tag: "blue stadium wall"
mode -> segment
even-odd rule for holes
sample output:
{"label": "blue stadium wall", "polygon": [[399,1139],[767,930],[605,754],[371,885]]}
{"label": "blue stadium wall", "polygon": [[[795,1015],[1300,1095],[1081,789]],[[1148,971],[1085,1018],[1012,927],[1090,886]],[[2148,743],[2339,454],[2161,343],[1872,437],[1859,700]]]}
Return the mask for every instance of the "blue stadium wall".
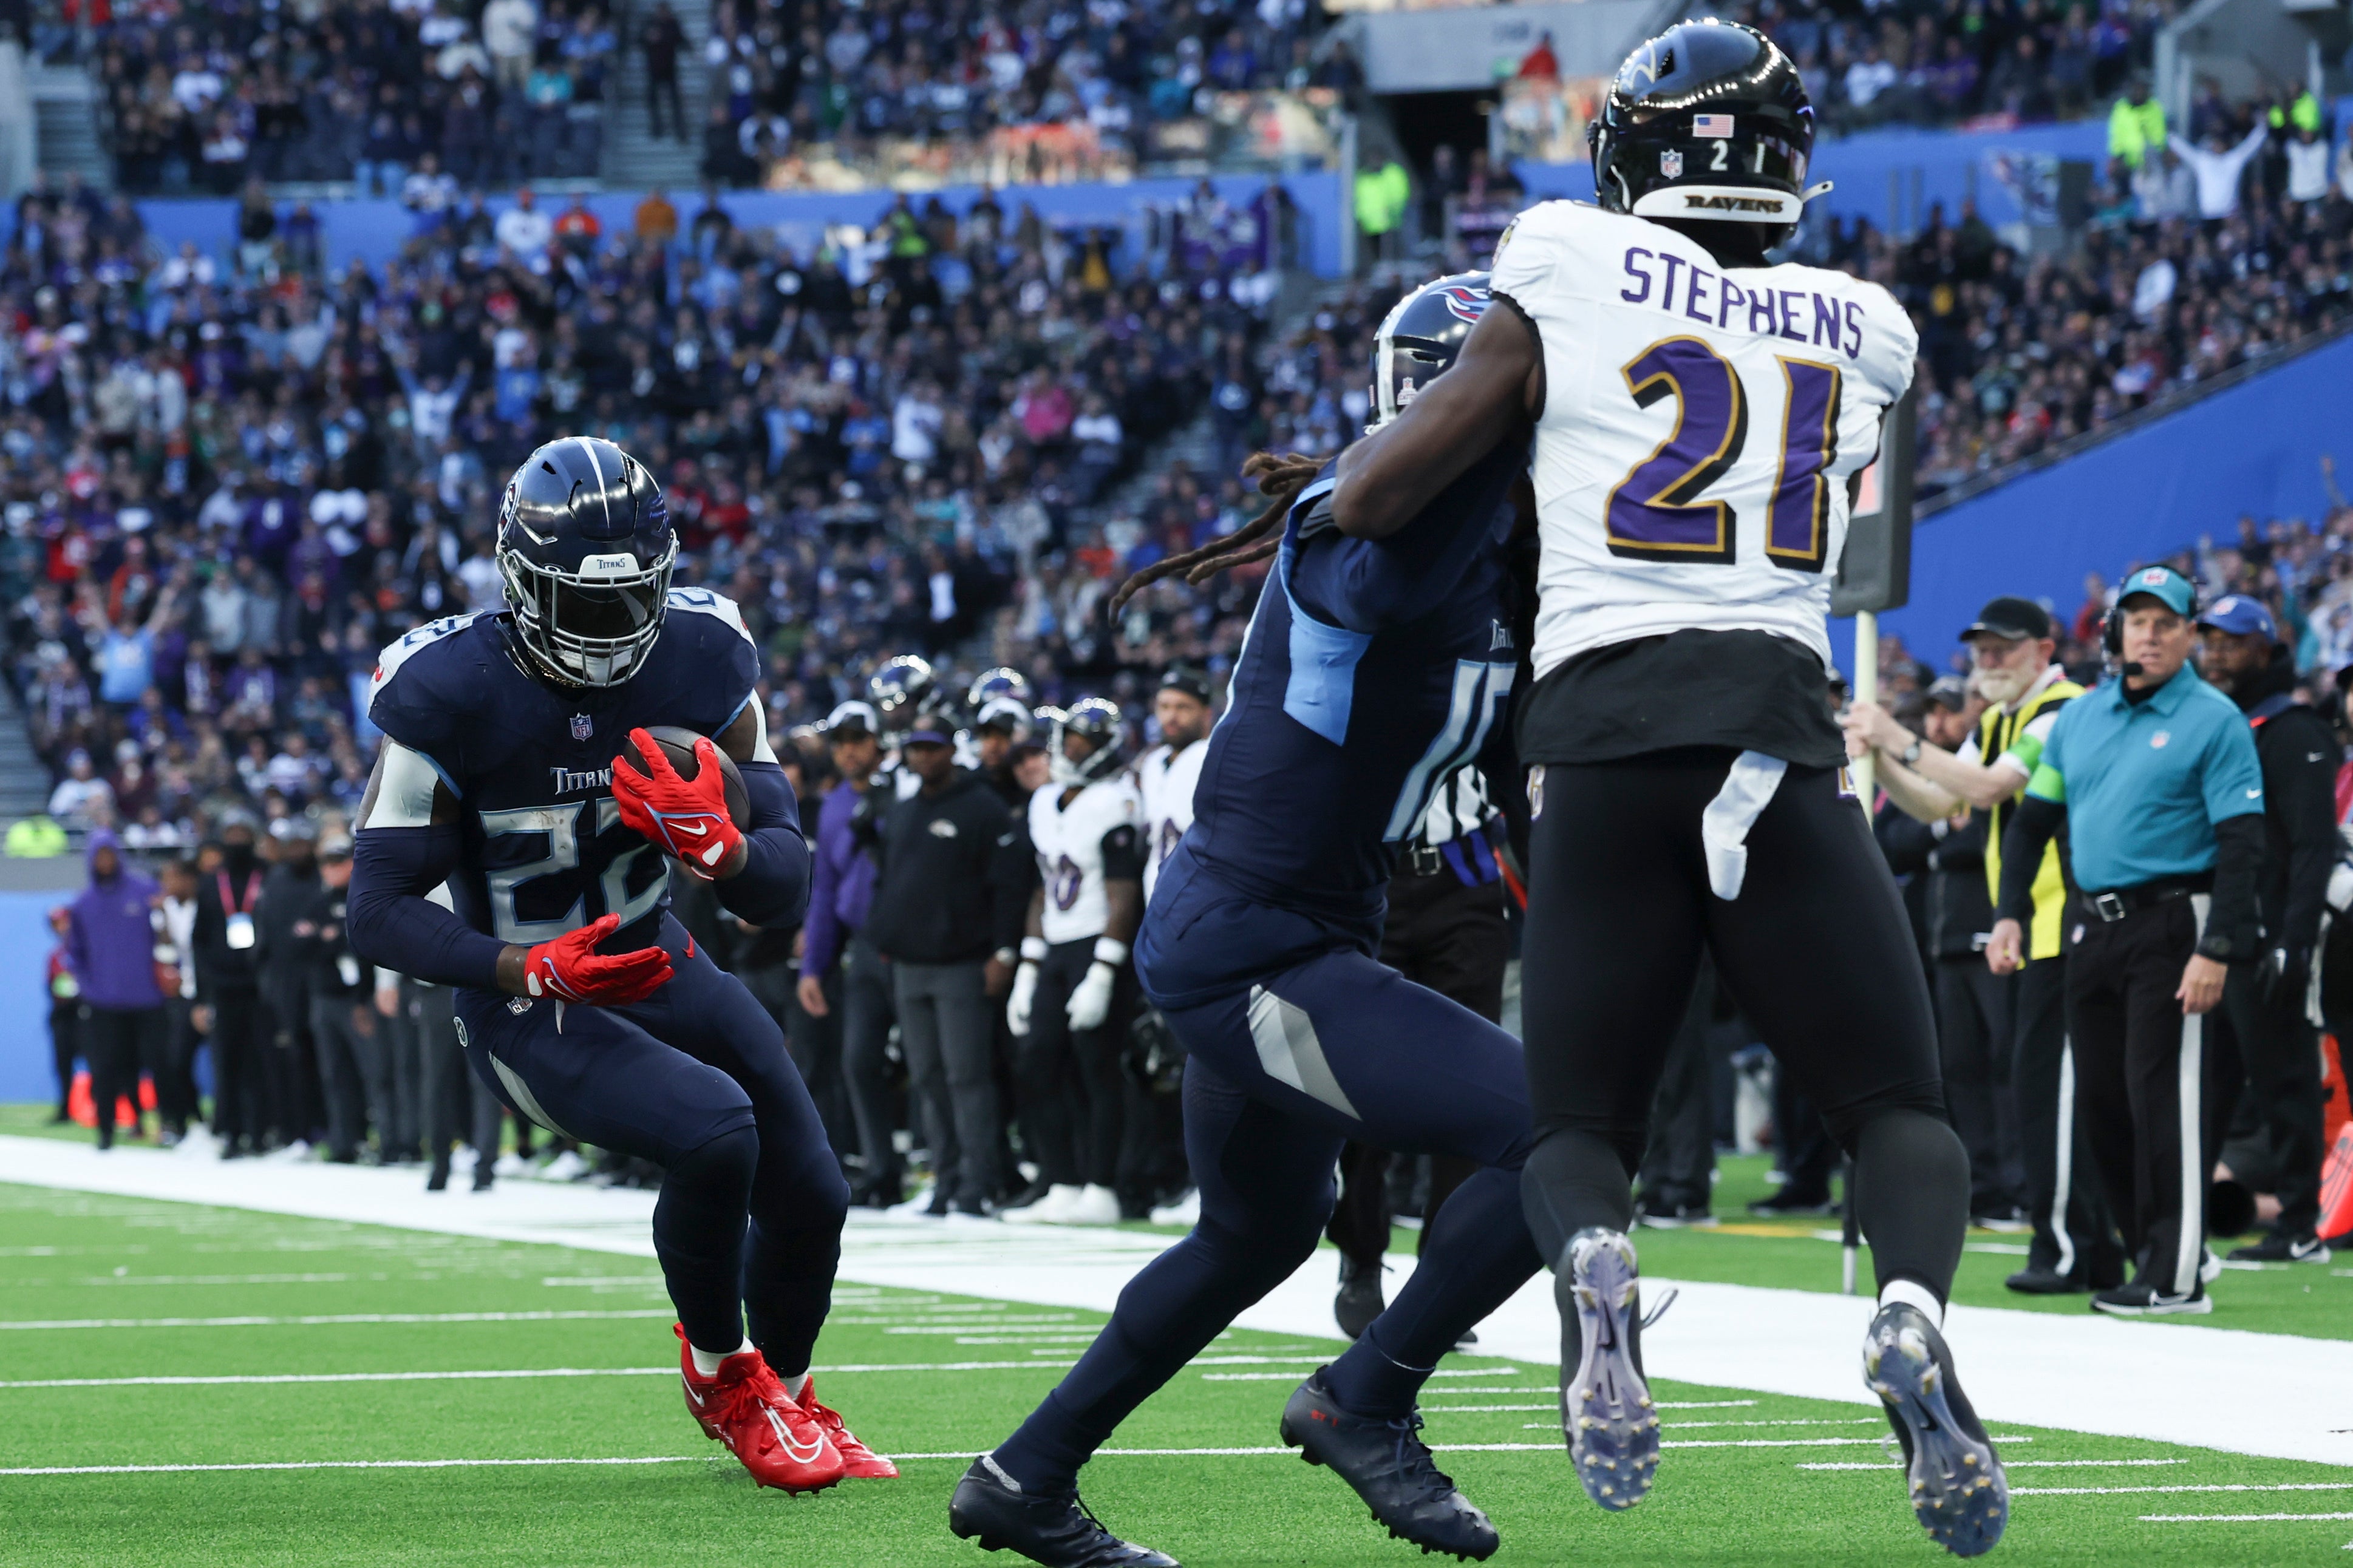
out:
{"label": "blue stadium wall", "polygon": [[47,924],[47,910],[74,898],[71,892],[0,891],[0,1102],[46,1101],[55,1098],[47,1029],[47,959],[56,942]]}
{"label": "blue stadium wall", "polygon": [[[1005,187],[997,194],[1011,216],[1029,203],[1049,222],[1120,228],[1138,242],[1147,208],[1183,202],[1199,183],[1189,179],[1144,179],[1126,183]],[[833,225],[873,226],[892,204],[893,193],[875,190],[849,193],[723,192],[719,201],[739,226],[773,228],[797,251],[806,251]],[[314,202],[327,264],[338,268],[355,259],[376,265],[396,255],[417,229],[416,216],[394,200]],[[190,240],[207,253],[226,259],[234,243],[237,203],[220,199],[155,199],[136,204],[153,237],[170,249]],[[1327,172],[1280,177],[1302,217],[1301,244],[1310,268],[1319,276],[1337,277],[1342,265],[1341,197],[1339,177]],[[608,234],[630,232],[642,191],[592,194],[586,203]],[[1229,202],[1246,205],[1270,183],[1263,175],[1214,176],[1208,183]],[[955,186],[910,195],[919,209],[934,195],[960,216],[982,193],[979,186]],[[693,191],[669,192],[683,229],[702,208],[702,197]],[[551,216],[569,205],[569,196],[548,195],[540,204]],[[497,195],[485,204],[494,215],[510,205],[512,198]],[[0,235],[13,229],[13,209],[0,209]]]}
{"label": "blue stadium wall", "polygon": [[[1941,668],[1956,645],[1956,635],[1993,595],[2011,594],[2042,600],[2067,617],[2080,606],[2085,573],[2097,572],[2112,583],[2131,564],[2168,554],[2206,536],[2233,540],[2240,517],[2322,519],[2328,502],[2317,459],[2326,453],[2353,470],[2353,337],[2346,337],[2047,468],[2031,472],[1924,520],[1915,531],[1910,603],[1882,617],[1883,631],[1902,633],[1914,652]],[[1832,646],[1845,668],[1853,668],[1852,622],[1833,626]]]}

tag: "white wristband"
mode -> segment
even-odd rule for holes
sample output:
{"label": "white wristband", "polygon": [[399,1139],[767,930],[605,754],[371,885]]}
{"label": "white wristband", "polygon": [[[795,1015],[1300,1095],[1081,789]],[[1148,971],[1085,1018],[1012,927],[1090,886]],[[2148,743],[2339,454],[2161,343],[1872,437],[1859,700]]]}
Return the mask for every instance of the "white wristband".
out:
{"label": "white wristband", "polygon": [[1126,962],[1130,953],[1130,947],[1128,943],[1105,937],[1099,937],[1092,947],[1093,961],[1109,964],[1115,967]]}
{"label": "white wristband", "polygon": [[1032,963],[1041,962],[1048,955],[1049,948],[1043,938],[1037,936],[1026,936],[1021,942],[1018,953],[1023,961]]}

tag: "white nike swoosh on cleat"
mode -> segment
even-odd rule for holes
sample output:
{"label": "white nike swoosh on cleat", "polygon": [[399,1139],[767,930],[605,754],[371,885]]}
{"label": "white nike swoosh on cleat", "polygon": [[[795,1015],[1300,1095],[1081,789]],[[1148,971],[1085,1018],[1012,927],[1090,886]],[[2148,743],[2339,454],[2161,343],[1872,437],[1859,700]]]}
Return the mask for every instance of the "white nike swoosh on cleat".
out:
{"label": "white nike swoosh on cleat", "polygon": [[824,1447],[824,1440],[821,1434],[807,1447],[806,1450],[793,1440],[786,1425],[773,1408],[764,1407],[763,1413],[769,1421],[787,1458],[797,1463],[811,1463],[818,1458]]}
{"label": "white nike swoosh on cleat", "polygon": [[687,1397],[699,1408],[706,1404],[702,1397],[697,1394],[691,1384],[682,1377],[681,1382]]}

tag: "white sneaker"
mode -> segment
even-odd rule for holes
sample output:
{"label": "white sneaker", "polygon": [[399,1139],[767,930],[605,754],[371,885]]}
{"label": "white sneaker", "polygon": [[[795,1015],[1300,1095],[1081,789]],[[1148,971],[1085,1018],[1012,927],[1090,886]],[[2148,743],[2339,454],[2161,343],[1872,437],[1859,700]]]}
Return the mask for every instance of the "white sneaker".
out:
{"label": "white sneaker", "polygon": [[1111,1188],[1091,1183],[1083,1188],[1076,1198],[1052,1217],[1050,1223],[1097,1226],[1115,1225],[1121,1219],[1121,1208],[1117,1195]]}
{"label": "white sneaker", "polygon": [[1198,1189],[1188,1189],[1183,1195],[1172,1203],[1154,1208],[1150,1215],[1152,1223],[1159,1225],[1193,1226],[1198,1225],[1200,1215],[1200,1200]]}
{"label": "white sneaker", "polygon": [[537,1173],[540,1179],[551,1182],[567,1183],[576,1181],[590,1173],[591,1164],[575,1149],[565,1149],[543,1165]]}
{"label": "white sneaker", "polygon": [[1082,1197],[1083,1189],[1077,1185],[1058,1184],[1050,1186],[1048,1193],[1034,1203],[1022,1208],[1006,1211],[999,1216],[1006,1224],[1061,1224],[1066,1214]]}
{"label": "white sneaker", "polygon": [[924,1217],[929,1208],[934,1192],[933,1185],[927,1184],[916,1191],[906,1200],[889,1208],[886,1212],[892,1215],[905,1217]]}
{"label": "white sneaker", "polygon": [[494,1174],[499,1178],[514,1179],[529,1176],[533,1173],[529,1163],[512,1151],[498,1155],[493,1166]]}

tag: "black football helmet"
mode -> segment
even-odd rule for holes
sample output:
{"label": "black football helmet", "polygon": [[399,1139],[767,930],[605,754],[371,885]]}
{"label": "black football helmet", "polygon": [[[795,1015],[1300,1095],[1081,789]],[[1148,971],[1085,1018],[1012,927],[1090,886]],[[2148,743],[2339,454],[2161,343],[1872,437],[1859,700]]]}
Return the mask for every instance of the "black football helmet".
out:
{"label": "black football helmet", "polygon": [[1451,367],[1490,302],[1490,275],[1482,271],[1447,276],[1425,284],[1398,301],[1380,324],[1376,341],[1373,393],[1375,421],[1367,429],[1377,429],[1397,416],[1432,379]]}
{"label": "black football helmet", "polygon": [[1588,132],[1600,206],[1642,217],[1767,225],[1767,247],[1781,242],[1801,216],[1804,202],[1831,188],[1805,184],[1817,126],[1815,114],[1795,63],[1778,45],[1749,26],[1710,18],[1683,22],[1635,49],[1620,68]]}
{"label": "black football helmet", "polygon": [[905,730],[919,708],[924,707],[937,689],[936,677],[929,662],[918,656],[905,655],[889,659],[869,680],[869,694],[885,731]]}
{"label": "black football helmet", "polygon": [[1031,710],[1015,698],[1000,696],[987,699],[980,703],[973,718],[971,728],[976,731],[1003,733],[1016,747],[1029,742],[1034,729]]}
{"label": "black football helmet", "polygon": [[[1126,760],[1126,731],[1119,707],[1105,698],[1088,697],[1080,700],[1054,719],[1050,753],[1050,775],[1054,783],[1066,787],[1082,786],[1114,774]],[[1074,735],[1093,742],[1093,749],[1083,758],[1073,762],[1066,753],[1066,740]]]}
{"label": "black football helmet", "polygon": [[515,471],[503,495],[494,557],[512,611],[512,632],[528,664],[549,679],[569,687],[607,687],[623,683],[635,672],[660,633],[679,542],[669,520],[663,491],[648,470],[610,441],[575,436],[543,445]]}

